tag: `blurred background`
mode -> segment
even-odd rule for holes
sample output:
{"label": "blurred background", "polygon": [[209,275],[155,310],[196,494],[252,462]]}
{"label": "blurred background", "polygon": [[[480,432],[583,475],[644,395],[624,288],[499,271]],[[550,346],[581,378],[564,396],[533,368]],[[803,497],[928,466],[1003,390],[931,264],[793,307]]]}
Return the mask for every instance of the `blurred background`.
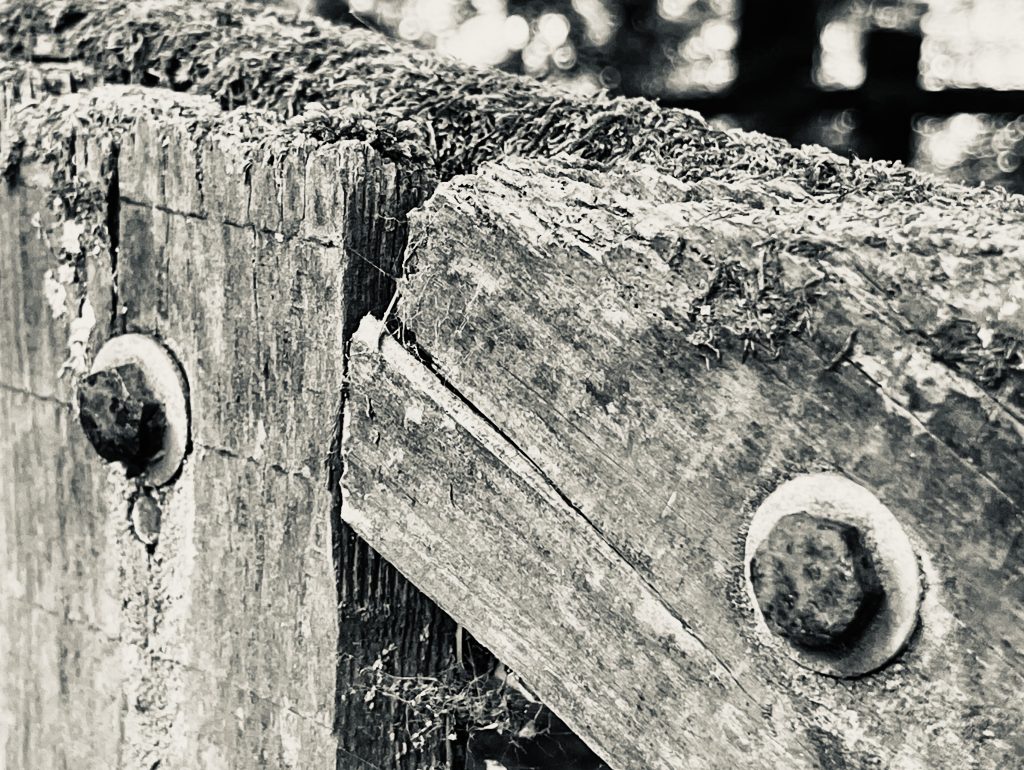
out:
{"label": "blurred background", "polygon": [[295,0],[324,17],[372,27],[400,39],[437,49],[468,63],[527,74],[583,95],[600,92],[653,98],[665,105],[697,109],[719,126],[754,129],[795,142],[823,144],[843,154],[905,162],[951,180],[1002,186],[1024,193],[1024,0]]}

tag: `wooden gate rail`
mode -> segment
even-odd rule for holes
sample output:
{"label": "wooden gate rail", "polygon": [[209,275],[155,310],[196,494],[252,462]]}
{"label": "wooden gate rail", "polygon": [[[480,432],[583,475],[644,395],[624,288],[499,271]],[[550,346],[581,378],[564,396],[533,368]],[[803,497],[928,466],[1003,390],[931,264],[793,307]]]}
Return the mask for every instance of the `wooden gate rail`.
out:
{"label": "wooden gate rail", "polygon": [[[602,168],[511,159],[441,186],[415,216],[396,310],[416,344],[409,353],[370,320],[353,345],[342,517],[537,688],[549,704],[617,767],[838,767],[977,764],[996,767],[1024,751],[1012,726],[1022,717],[1014,696],[1022,671],[1006,654],[1020,645],[1021,382],[996,396],[928,351],[945,315],[975,319],[994,335],[1015,336],[1020,320],[1022,219],[1007,222],[972,193],[906,207],[877,204],[856,195],[822,206],[797,189],[746,177],[731,183],[680,183],[628,162]],[[825,469],[853,478],[882,498],[911,537],[926,582],[919,629],[900,661],[852,682],[807,674],[756,618],[744,577],[744,541],[754,510],[785,478]]]}
{"label": "wooden gate rail", "polygon": [[[939,184],[896,166],[853,162],[753,135],[711,131],[698,116],[631,101],[579,100],[503,74],[469,70],[367,33],[285,21],[247,6],[103,2],[4,6],[0,214],[0,754],[9,767],[430,767],[453,761],[447,728],[414,742],[396,705],[368,697],[360,673],[387,652],[396,675],[437,675],[454,661],[456,619],[507,663],[615,769],[684,767],[1009,767],[1024,754],[1021,733],[1024,459],[1024,202],[1016,196]],[[807,503],[867,523],[886,598],[880,618],[911,610],[882,631],[914,631],[881,659],[801,649],[781,637],[751,585],[755,539],[808,478],[828,487]],[[142,333],[175,361],[189,402],[186,460],[166,483],[100,460],[78,424],[77,404],[109,342]]]}

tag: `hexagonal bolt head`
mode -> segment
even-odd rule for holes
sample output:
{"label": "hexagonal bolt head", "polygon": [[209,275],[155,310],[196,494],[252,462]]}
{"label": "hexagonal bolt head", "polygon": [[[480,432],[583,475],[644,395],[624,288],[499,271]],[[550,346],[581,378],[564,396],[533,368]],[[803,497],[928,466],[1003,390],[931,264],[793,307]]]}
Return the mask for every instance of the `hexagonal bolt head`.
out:
{"label": "hexagonal bolt head", "polygon": [[845,523],[800,512],[782,517],[757,549],[750,564],[751,581],[756,599],[768,625],[772,630],[796,644],[810,650],[833,650],[847,648],[859,639],[882,603],[884,592],[871,554],[858,527]]}
{"label": "hexagonal bolt head", "polygon": [[111,369],[95,372],[82,380],[78,394],[81,425],[88,439],[99,454],[108,461],[123,463],[129,476],[138,476],[162,451],[167,424],[164,406],[146,380],[146,375],[139,366],[128,363]]}

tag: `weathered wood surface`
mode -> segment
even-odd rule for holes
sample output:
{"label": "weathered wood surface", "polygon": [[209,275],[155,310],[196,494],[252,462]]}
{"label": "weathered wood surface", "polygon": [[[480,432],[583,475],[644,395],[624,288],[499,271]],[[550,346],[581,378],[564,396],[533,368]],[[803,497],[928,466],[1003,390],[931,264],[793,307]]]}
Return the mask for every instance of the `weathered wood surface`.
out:
{"label": "weathered wood surface", "polygon": [[363,398],[348,402],[343,518],[491,647],[615,767],[660,769],[690,767],[775,766],[812,767],[808,750],[794,751],[790,741],[777,741],[768,722],[753,730],[749,712],[758,709],[724,663],[670,610],[642,576],[592,524],[574,510],[516,448],[389,336],[377,357],[377,323],[366,326],[367,336],[354,341],[351,375],[354,392]]}
{"label": "weathered wood surface", "polygon": [[[341,393],[346,314],[360,315],[389,297],[387,260],[399,252],[402,214],[420,199],[427,178],[415,163],[401,169],[360,137],[360,125],[339,120],[286,126],[269,113],[224,113],[207,98],[115,86],[16,108],[15,98],[30,102],[37,91],[10,87],[3,128],[10,180],[2,192],[2,371],[3,629],[0,719],[3,764],[8,767],[294,767],[427,762],[436,745],[417,755],[389,738],[394,717],[366,718],[358,676],[392,640],[397,617],[437,633],[402,639],[397,657],[408,667],[426,671],[441,665],[454,638],[446,618],[333,522],[336,494],[329,484]],[[192,447],[181,476],[155,494],[163,513],[160,541],[150,549],[133,537],[128,523],[129,500],[140,492],[97,458],[82,435],[71,402],[75,381],[103,339],[126,330],[154,334],[177,355],[191,383]]]}
{"label": "weathered wood surface", "polygon": [[[453,635],[450,622],[339,521],[339,479],[345,469],[360,528],[418,582],[524,672],[572,725],[622,767],[656,767],[760,749],[733,764],[910,767],[1012,766],[1020,762],[1021,566],[1020,198],[943,186],[898,167],[845,160],[754,135],[713,131],[697,116],[644,102],[570,97],[529,81],[468,69],[371,34],[286,19],[239,3],[15,2],[0,7],[0,52],[14,58],[68,59],[64,73],[4,79],[3,123],[10,139],[29,138],[2,203],[0,263],[4,581],[0,729],[9,766],[89,766],[307,766],[337,755],[336,767],[417,767],[444,756],[443,740],[418,753],[389,738],[395,714],[368,720],[356,673],[394,643],[401,673],[432,673],[444,664]],[[927,577],[922,629],[904,659],[875,676],[843,683],[798,670],[755,626],[740,583],[744,528],[754,504],[788,474],[835,467],[875,490],[909,528]],[[167,529],[151,554],[127,530],[127,486],[88,452],[69,406],[75,380],[102,339],[126,329],[156,333],[177,353],[193,384],[193,451],[181,476],[162,495]],[[425,434],[413,412],[360,414],[367,398],[397,408],[412,399],[432,426],[431,402],[367,353],[352,376],[351,435],[377,420],[403,429],[348,449],[359,462],[346,469],[336,447],[346,336],[366,311],[384,312],[405,248],[404,217],[436,184],[506,154],[545,159],[563,152],[618,167],[510,163],[445,186],[421,218],[399,316],[448,382],[520,449],[477,448],[481,433]],[[642,640],[638,678],[611,669],[608,682],[635,684],[620,703],[603,704],[580,674],[610,659],[572,660],[572,649],[550,649],[550,665],[522,645],[525,617],[564,640],[549,612],[608,608],[616,585],[633,600],[654,595],[687,626],[673,644],[701,639],[690,679],[673,656],[661,681],[652,680],[651,615],[615,609],[622,637]],[[435,510],[411,503],[441,492],[454,467],[476,472],[573,537],[573,558],[609,565],[608,593],[566,592],[510,604],[518,560],[551,576],[559,554],[519,548],[523,518],[507,522],[492,488],[460,475]],[[513,540],[441,541],[421,527],[410,540],[394,522],[402,518],[445,526],[458,485],[495,503],[477,513]],[[15,102],[104,81],[174,88],[203,96],[115,92],[15,112]],[[630,693],[652,693],[711,723],[682,724],[678,714],[630,710]],[[515,465],[525,456],[545,478],[531,486],[495,464],[489,450]],[[424,546],[462,566],[461,574],[426,568]],[[565,517],[553,520],[536,491],[557,488]],[[722,664],[729,668],[700,699],[691,696]],[[62,252],[67,220],[80,252]],[[667,733],[636,737],[644,718]],[[491,532],[462,520],[452,534]],[[56,710],[67,716],[54,731],[44,717]],[[475,591],[508,612],[486,611]],[[714,738],[721,722],[735,739]]]}
{"label": "weathered wood surface", "polygon": [[[1008,767],[1024,758],[1022,595],[1024,564],[1020,332],[1024,311],[1024,216],[952,186],[917,207],[885,207],[855,193],[829,203],[816,202],[798,188],[749,179],[733,184],[679,182],[641,165],[594,166],[509,160],[441,186],[415,218],[396,314],[430,370],[388,337],[378,354],[374,338],[364,339],[352,362],[342,517],[535,686],[551,707],[617,767]],[[920,628],[899,661],[856,681],[839,681],[800,669],[755,620],[743,582],[743,541],[753,508],[782,478],[825,468],[850,476],[881,497],[909,532],[926,578]],[[651,614],[681,621],[660,648],[652,642]],[[948,334],[949,319],[975,324],[976,334]],[[604,613],[615,631],[586,622]]]}

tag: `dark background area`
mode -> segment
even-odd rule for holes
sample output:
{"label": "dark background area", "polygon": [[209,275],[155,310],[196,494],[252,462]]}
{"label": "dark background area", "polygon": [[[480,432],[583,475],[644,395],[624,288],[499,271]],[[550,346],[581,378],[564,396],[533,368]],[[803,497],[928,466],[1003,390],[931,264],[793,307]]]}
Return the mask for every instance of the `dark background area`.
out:
{"label": "dark background area", "polygon": [[1024,193],[1024,0],[526,0],[294,0],[322,16],[372,26],[392,36],[435,48],[471,63],[531,75],[582,93],[600,92],[654,98],[664,105],[696,109],[720,126],[759,130],[801,144],[822,144],[849,156],[902,161],[954,181],[1000,185]]}

